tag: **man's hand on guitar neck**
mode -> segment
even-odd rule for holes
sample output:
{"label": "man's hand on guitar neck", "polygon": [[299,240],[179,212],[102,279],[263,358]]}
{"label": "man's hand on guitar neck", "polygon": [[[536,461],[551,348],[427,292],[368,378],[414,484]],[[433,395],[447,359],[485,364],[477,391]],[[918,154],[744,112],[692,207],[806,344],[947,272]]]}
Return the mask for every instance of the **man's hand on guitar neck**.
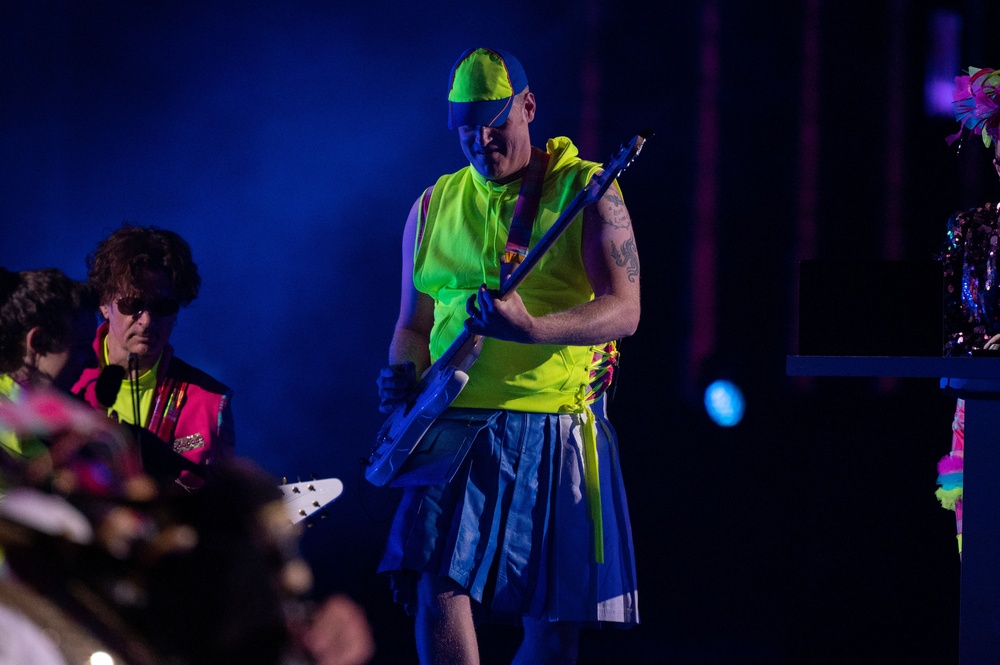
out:
{"label": "man's hand on guitar neck", "polygon": [[390,413],[399,405],[406,401],[412,393],[417,383],[415,363],[411,362],[404,362],[384,367],[380,372],[377,382],[380,401],[379,410],[383,413]]}
{"label": "man's hand on guitar neck", "polygon": [[516,291],[510,291],[504,300],[499,299],[497,291],[489,291],[484,284],[478,291],[467,300],[466,309],[469,316],[465,323],[465,328],[470,334],[496,338],[508,341],[523,343],[533,343],[532,330],[536,319],[528,312]]}

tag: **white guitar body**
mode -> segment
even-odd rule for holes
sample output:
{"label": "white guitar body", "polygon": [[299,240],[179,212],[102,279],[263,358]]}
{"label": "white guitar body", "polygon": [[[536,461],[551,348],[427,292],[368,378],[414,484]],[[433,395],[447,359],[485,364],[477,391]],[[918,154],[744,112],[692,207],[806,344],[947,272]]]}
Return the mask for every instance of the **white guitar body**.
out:
{"label": "white guitar body", "polygon": [[376,439],[376,445],[370,457],[365,473],[367,480],[377,486],[384,486],[397,474],[431,425],[454,400],[467,384],[469,378],[466,372],[449,365],[439,368],[432,367],[425,377],[423,389],[410,398],[405,405],[395,410],[385,422]]}

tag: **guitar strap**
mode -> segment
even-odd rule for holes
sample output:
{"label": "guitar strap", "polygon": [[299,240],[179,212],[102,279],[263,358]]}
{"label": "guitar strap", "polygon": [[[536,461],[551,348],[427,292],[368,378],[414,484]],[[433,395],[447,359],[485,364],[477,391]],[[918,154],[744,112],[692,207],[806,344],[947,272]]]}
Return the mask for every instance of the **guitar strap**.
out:
{"label": "guitar strap", "polygon": [[174,435],[181,408],[184,404],[189,383],[166,376],[158,387],[156,398],[148,429],[169,444],[174,445]]}
{"label": "guitar strap", "polygon": [[537,216],[544,179],[550,154],[532,146],[531,156],[527,169],[524,175],[510,226],[506,248],[500,263],[500,283],[502,284],[527,254],[535,219]]}

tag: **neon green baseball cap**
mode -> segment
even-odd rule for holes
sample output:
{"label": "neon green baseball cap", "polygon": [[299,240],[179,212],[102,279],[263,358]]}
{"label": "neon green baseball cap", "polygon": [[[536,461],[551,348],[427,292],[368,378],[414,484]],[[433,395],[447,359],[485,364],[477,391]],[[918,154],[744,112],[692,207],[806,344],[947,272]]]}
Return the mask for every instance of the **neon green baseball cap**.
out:
{"label": "neon green baseball cap", "polygon": [[482,126],[497,126],[504,123],[512,106],[513,97],[523,91],[528,85],[527,77],[519,61],[507,51],[484,48],[472,48],[463,53],[452,67],[449,83],[448,99],[449,105],[448,122],[449,130],[465,125]]}

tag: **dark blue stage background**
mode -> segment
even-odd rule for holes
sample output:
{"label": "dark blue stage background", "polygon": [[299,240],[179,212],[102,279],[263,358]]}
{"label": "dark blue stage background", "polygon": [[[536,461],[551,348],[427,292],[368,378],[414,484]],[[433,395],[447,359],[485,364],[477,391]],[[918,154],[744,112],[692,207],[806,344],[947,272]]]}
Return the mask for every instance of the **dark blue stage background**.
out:
{"label": "dark blue stage background", "polygon": [[[951,517],[933,499],[936,460],[949,448],[951,404],[932,381],[790,380],[784,376],[784,357],[795,349],[797,258],[928,258],[935,253],[949,212],[1000,195],[985,150],[972,144],[958,156],[943,141],[955,123],[923,112],[923,80],[932,49],[935,9],[964,20],[955,66],[1000,66],[997,3],[924,0],[658,3],[627,0],[394,3],[203,1],[13,0],[0,7],[0,264],[13,270],[55,266],[82,280],[86,253],[123,221],[174,229],[190,241],[204,280],[201,297],[182,313],[172,340],[180,356],[233,387],[239,451],[279,477],[341,477],[347,491],[302,540],[322,593],[345,591],[366,606],[377,636],[380,663],[414,663],[411,621],[392,605],[386,582],[374,574],[395,497],[359,481],[359,464],[381,423],[374,383],[396,319],[401,225],[414,199],[437,175],[463,166],[456,138],[446,127],[444,95],[448,69],[461,50],[478,44],[511,50],[523,61],[540,107],[532,136],[569,135],[597,162],[646,126],[658,133],[621,181],[643,261],[644,319],[638,334],[623,344],[624,360],[612,416],[618,427],[634,523],[642,598],[643,626],[588,635],[581,663],[730,663],[957,662],[958,564]],[[748,398],[747,418],[730,431],[710,425],[695,397],[701,369],[725,367],[742,381]],[[698,192],[714,201],[713,281],[692,268],[692,247],[705,237]],[[816,81],[815,144],[803,144],[805,62]],[[495,628],[484,633],[485,662],[503,662],[513,632]],[[707,17],[717,20],[716,60],[705,59]],[[889,112],[892,71],[902,76],[900,113]],[[706,340],[693,319],[700,303],[715,317]],[[902,237],[887,244],[883,222],[894,209]],[[802,252],[804,208],[815,225],[812,245]],[[708,344],[712,361],[691,365],[695,341]],[[720,83],[710,99],[701,87],[712,70]],[[815,164],[811,190],[802,164]],[[715,152],[704,170],[706,145]]]}

